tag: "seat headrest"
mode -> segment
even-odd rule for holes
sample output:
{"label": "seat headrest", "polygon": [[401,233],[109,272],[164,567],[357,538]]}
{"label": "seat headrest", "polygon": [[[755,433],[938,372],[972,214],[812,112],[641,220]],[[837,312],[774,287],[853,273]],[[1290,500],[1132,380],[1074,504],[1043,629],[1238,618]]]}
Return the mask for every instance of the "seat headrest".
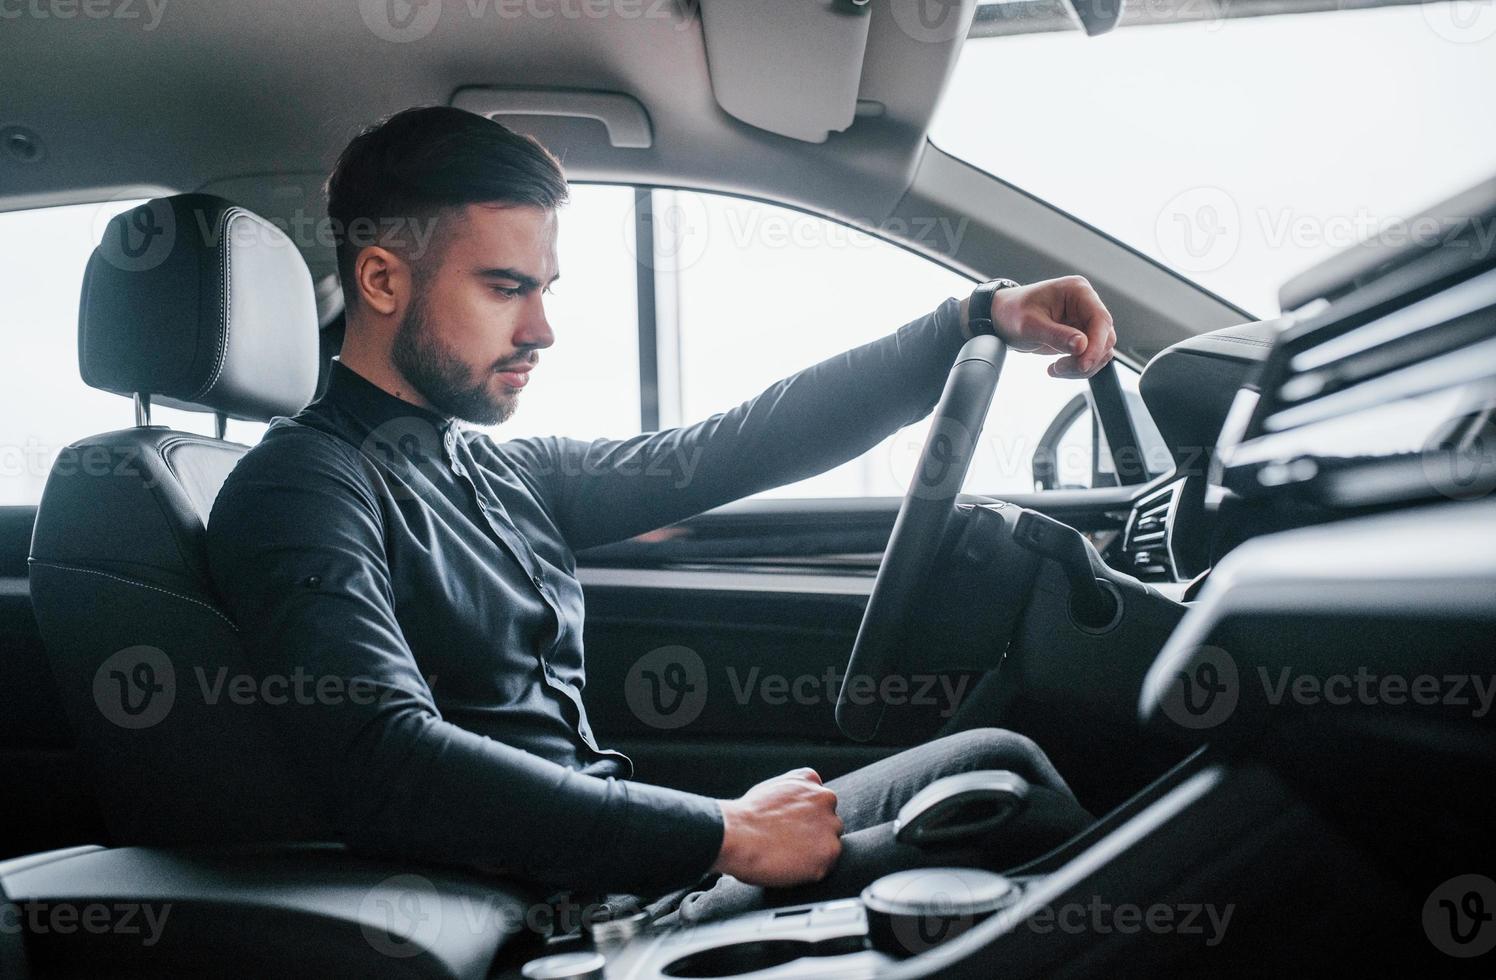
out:
{"label": "seat headrest", "polygon": [[125,395],[148,394],[157,403],[255,421],[297,413],[313,397],[318,375],[318,317],[311,275],[294,242],[270,222],[221,198],[201,193],[153,199],[111,219],[87,266],[82,289],[79,325],[79,369],[87,385]]}

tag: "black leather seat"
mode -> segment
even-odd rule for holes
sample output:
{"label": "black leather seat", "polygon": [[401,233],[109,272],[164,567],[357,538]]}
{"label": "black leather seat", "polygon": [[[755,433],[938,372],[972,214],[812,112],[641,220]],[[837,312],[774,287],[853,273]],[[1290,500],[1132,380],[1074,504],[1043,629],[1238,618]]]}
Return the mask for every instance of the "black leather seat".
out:
{"label": "black leather seat", "polygon": [[79,327],[80,370],[88,385],[136,398],[136,426],[83,439],[62,451],[49,477],[36,517],[29,567],[31,599],[57,688],[92,774],[111,843],[215,842],[274,839],[328,839],[332,832],[301,800],[277,761],[283,751],[260,722],[256,700],[232,696],[226,682],[245,675],[237,629],[215,602],[205,567],[204,531],[216,494],[247,446],[147,424],[151,401],[218,414],[220,435],[227,417],[260,421],[297,412],[312,396],[318,377],[318,323],[311,276],[295,245],[272,224],[224,200],[206,195],[181,195],[148,202],[113,219],[88,264],[82,291]]}
{"label": "black leather seat", "polygon": [[[111,844],[160,846],[80,847],[0,861],[0,907],[25,912],[24,933],[0,928],[0,976],[92,977],[97,976],[272,976],[386,975],[458,978],[488,977],[501,948],[537,941],[525,928],[536,898],[507,883],[466,871],[349,854],[328,825],[284,774],[283,747],[260,721],[258,700],[230,696],[232,677],[247,677],[238,631],[216,602],[206,575],[204,537],[214,498],[247,447],[146,423],[78,441],[59,455],[38,508],[29,568],[32,601],[58,691],[97,789]],[[151,400],[254,421],[296,412],[311,398],[318,379],[318,325],[309,272],[291,240],[261,218],[216,197],[185,195],[150,202],[111,221],[86,270],[80,316],[80,368],[89,385],[137,398],[137,415],[146,415]],[[142,942],[138,929],[34,929],[33,918],[96,909],[155,909],[163,924],[158,941]]]}
{"label": "black leather seat", "polygon": [[25,506],[0,507],[0,774],[7,804],[0,808],[0,858],[101,839],[102,826],[90,785],[76,755],[74,732],[57,697],[55,686],[32,609],[27,580],[27,561],[36,508]]}

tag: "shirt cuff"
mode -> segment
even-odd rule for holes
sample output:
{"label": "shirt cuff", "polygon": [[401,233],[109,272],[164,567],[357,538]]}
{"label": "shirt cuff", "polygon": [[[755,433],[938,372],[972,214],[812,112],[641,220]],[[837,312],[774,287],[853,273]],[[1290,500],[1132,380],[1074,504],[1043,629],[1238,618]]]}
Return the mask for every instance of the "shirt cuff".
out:
{"label": "shirt cuff", "polygon": [[961,315],[961,299],[953,297],[944,301],[933,313],[936,330],[944,344],[953,345],[954,351],[958,351],[967,341],[964,324]]}
{"label": "shirt cuff", "polygon": [[660,893],[691,884],[710,871],[720,852],[724,833],[724,824],[719,802],[709,797],[647,784],[619,780],[618,785],[624,790],[625,802],[613,857],[617,863],[618,878],[630,880],[632,890],[641,893]]}

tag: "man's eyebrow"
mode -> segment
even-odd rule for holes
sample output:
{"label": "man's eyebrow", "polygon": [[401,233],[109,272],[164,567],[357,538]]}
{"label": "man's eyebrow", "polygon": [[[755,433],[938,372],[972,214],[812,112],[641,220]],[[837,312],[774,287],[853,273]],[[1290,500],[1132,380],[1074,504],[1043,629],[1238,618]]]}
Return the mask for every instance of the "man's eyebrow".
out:
{"label": "man's eyebrow", "polygon": [[[501,279],[511,281],[526,289],[535,289],[544,285],[535,277],[511,268],[484,268],[477,271],[478,276],[488,279]],[[551,278],[550,283],[556,282],[560,278],[559,273]]]}

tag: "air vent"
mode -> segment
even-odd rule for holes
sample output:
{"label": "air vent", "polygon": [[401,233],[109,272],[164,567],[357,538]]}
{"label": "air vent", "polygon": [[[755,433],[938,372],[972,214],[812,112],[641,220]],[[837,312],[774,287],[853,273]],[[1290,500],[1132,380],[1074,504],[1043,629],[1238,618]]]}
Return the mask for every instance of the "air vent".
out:
{"label": "air vent", "polygon": [[[1369,318],[1355,317],[1292,344],[1294,350],[1276,390],[1271,413],[1261,423],[1267,433],[1284,431],[1406,397],[1412,397],[1480,379],[1489,373],[1492,357],[1496,355],[1496,269],[1491,269]],[[1320,341],[1319,333],[1332,334]]]}
{"label": "air vent", "polygon": [[1406,228],[1443,229],[1436,235],[1418,234],[1398,245],[1375,238],[1310,270],[1283,288],[1283,302],[1291,323],[1280,333],[1261,370],[1255,397],[1239,391],[1235,412],[1217,440],[1205,506],[1218,509],[1240,499],[1274,500],[1277,508],[1303,507],[1296,522],[1328,510],[1344,512],[1416,501],[1465,500],[1486,495],[1496,484],[1496,452],[1492,451],[1490,411],[1496,408],[1496,184],[1495,178],[1405,223]]}
{"label": "air vent", "polygon": [[1172,523],[1177,505],[1180,483],[1174,483],[1141,499],[1130,516],[1124,531],[1123,554],[1123,570],[1145,581],[1175,581],[1175,568],[1169,541]]}

